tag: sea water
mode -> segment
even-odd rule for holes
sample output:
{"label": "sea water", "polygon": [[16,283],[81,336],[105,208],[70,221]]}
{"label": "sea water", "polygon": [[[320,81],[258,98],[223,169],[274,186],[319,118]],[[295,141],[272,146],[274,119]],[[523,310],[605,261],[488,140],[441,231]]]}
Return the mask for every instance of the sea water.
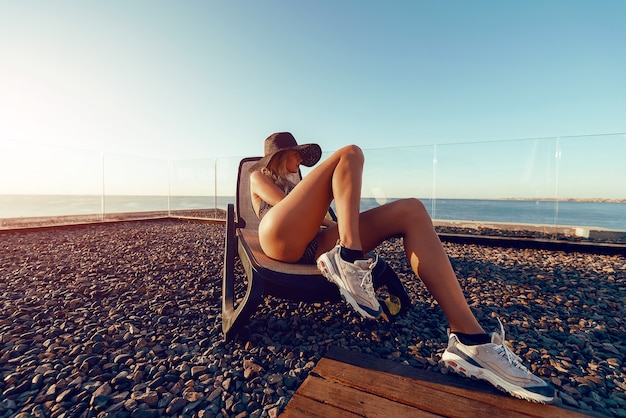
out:
{"label": "sea water", "polygon": [[[458,220],[484,222],[494,222],[587,227],[596,227],[622,231],[626,229],[626,202],[555,201],[543,200],[485,200],[463,199],[420,199],[425,205],[433,219],[442,220]],[[374,199],[362,199],[361,209],[365,210],[380,204]]]}
{"label": "sea water", "polygon": [[[626,202],[553,201],[549,200],[484,200],[462,199],[421,199],[433,219],[490,222],[591,227],[596,227],[622,231],[626,230]],[[0,195],[0,218],[22,218],[48,216],[79,215],[134,212],[226,208],[227,204],[236,202],[234,196],[117,196],[35,195]],[[361,203],[361,211],[366,210],[393,200],[382,202],[372,198],[362,198]]]}

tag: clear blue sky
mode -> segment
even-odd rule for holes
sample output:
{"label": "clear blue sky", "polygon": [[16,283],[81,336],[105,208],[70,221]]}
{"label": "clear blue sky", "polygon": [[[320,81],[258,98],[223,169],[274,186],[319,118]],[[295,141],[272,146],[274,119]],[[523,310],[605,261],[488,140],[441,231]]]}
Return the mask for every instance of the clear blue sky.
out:
{"label": "clear blue sky", "polygon": [[261,153],[263,139],[273,131],[291,130],[301,142],[317,141],[328,151],[350,142],[368,148],[524,138],[626,132],[626,2],[620,0],[594,1],[398,1],[324,0],[320,1],[274,0],[226,1],[39,1],[3,0],[0,4],[0,140],[23,141],[169,158],[237,156]]}
{"label": "clear blue sky", "polygon": [[[0,155],[0,193],[97,193],[106,182],[105,193],[161,193],[167,186],[167,165],[126,159],[122,154],[177,160],[261,155],[264,137],[275,131],[290,130],[302,142],[317,142],[328,152],[353,142],[368,150],[384,147],[394,149],[368,153],[363,196],[433,195],[448,197],[589,197],[626,198],[626,135],[563,143],[563,161],[554,161],[555,137],[626,132],[626,0],[423,1],[309,0],[185,1],[141,0],[82,1],[0,0]],[[202,191],[213,182],[203,166],[196,180]],[[190,168],[184,165],[177,172],[180,189],[197,185],[181,174]],[[221,168],[219,181],[233,187],[232,170]],[[534,142],[504,141],[522,138],[553,138]],[[432,168],[434,156],[432,144],[437,144],[437,173]],[[101,161],[100,151],[113,156]]]}

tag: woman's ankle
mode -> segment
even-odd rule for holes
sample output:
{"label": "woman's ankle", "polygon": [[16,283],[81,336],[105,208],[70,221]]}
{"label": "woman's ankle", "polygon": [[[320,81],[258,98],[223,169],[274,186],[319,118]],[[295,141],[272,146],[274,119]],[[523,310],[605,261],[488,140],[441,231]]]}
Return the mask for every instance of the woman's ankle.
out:
{"label": "woman's ankle", "polygon": [[484,333],[476,334],[466,334],[458,332],[452,332],[458,337],[459,341],[465,345],[479,345],[486,344],[491,342],[491,338],[488,334]]}
{"label": "woman's ankle", "polygon": [[344,247],[345,246],[340,246],[340,257],[345,261],[351,263],[359,259],[363,259],[364,257],[363,251],[361,250],[352,249]]}

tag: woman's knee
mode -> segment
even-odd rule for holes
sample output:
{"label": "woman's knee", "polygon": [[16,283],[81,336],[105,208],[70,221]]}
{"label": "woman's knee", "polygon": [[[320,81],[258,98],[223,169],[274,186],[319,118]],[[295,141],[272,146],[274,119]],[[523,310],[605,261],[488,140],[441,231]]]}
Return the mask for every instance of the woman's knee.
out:
{"label": "woman's knee", "polygon": [[413,198],[407,198],[397,201],[400,211],[399,216],[408,221],[412,223],[418,223],[425,222],[432,223],[430,216],[424,204],[419,199]]}
{"label": "woman's knee", "polygon": [[361,148],[357,145],[351,144],[340,148],[337,152],[341,158],[349,159],[360,164],[364,164],[364,158],[365,160],[364,154]]}

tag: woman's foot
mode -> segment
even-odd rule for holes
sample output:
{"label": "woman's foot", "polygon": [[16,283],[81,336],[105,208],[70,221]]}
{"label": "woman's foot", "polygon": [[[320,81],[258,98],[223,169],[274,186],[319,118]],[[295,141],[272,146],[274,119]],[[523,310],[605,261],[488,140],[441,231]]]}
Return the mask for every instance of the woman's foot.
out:
{"label": "woman's foot", "polygon": [[490,343],[474,345],[463,344],[455,333],[449,333],[448,346],[442,356],[443,363],[452,370],[467,377],[485,380],[489,382],[497,388],[519,398],[542,403],[551,403],[555,398],[555,388],[533,374],[521,363],[521,359],[506,346],[503,324],[499,321],[500,325],[500,333],[492,333]]}
{"label": "woman's foot", "polygon": [[364,317],[372,319],[376,319],[382,314],[382,309],[375,294],[372,279],[372,271],[376,265],[377,261],[372,259],[364,260],[355,260],[353,263],[343,260],[340,255],[340,244],[317,258],[317,265],[323,276],[338,286],[341,294],[346,301],[358,312]]}

